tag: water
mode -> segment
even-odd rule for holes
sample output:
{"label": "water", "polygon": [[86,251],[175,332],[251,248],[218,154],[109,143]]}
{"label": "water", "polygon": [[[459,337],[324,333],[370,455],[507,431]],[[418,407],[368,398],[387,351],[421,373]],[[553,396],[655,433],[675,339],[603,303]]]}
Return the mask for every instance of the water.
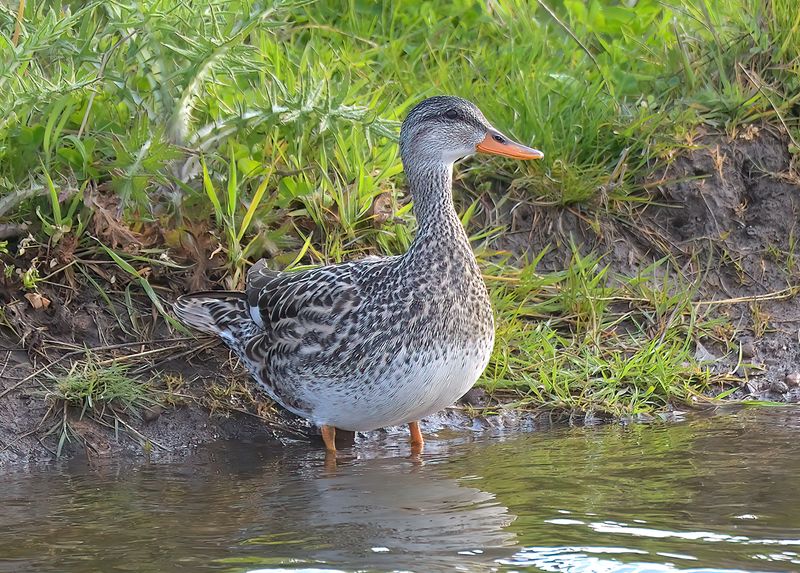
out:
{"label": "water", "polygon": [[409,460],[402,435],[363,443],[343,453],[335,469],[326,465],[318,448],[299,444],[278,449],[250,444],[224,444],[176,462],[87,464],[79,462],[0,476],[0,572],[178,571],[270,572],[281,571],[548,571],[552,572],[711,571],[800,571],[800,410],[762,409],[671,424],[564,428],[519,435],[457,435],[430,440],[421,461]]}

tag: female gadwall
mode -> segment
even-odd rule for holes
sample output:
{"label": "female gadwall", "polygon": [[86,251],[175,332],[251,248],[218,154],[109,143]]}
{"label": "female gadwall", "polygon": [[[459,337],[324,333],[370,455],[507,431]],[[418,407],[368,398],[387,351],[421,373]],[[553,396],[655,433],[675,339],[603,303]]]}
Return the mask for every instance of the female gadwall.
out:
{"label": "female gadwall", "polygon": [[453,96],[435,96],[423,101],[411,110],[401,127],[400,152],[419,228],[410,249],[401,256],[377,257],[296,272],[272,271],[262,259],[249,270],[245,292],[202,292],[180,297],[173,308],[182,322],[198,330],[220,336],[239,357],[263,390],[278,404],[320,426],[327,450],[335,451],[335,428],[362,431],[409,423],[412,449],[420,452],[424,443],[417,421],[454,403],[472,387],[486,366],[493,348],[494,326],[489,296],[466,234],[451,201],[453,162],[480,151],[518,159],[539,159],[543,153],[514,142],[493,127],[474,104]]}

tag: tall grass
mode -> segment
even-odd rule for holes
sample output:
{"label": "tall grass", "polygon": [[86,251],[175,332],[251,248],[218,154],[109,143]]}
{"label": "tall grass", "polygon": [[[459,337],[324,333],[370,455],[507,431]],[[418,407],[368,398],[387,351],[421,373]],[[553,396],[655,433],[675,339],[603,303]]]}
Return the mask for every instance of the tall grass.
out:
{"label": "tall grass", "polygon": [[[27,2],[16,47],[8,36],[0,38],[0,177],[6,193],[43,183],[45,170],[56,180],[108,180],[129,211],[147,217],[175,178],[196,179],[198,169],[176,170],[188,151],[226,157],[231,149],[244,176],[303,170],[296,192],[307,198],[320,187],[349,186],[364,172],[397,173],[398,159],[391,142],[397,121],[415,100],[434,93],[455,93],[476,101],[489,118],[520,139],[547,150],[545,163],[510,167],[500,162],[469,171],[475,185],[497,176],[564,203],[589,200],[607,181],[621,157],[631,166],[614,190],[620,197],[635,190],[637,179],[673,129],[668,122],[702,121],[728,125],[773,113],[797,92],[797,26],[789,1],[777,0],[762,8],[758,2],[694,2],[671,6],[652,0],[641,0],[633,9],[611,2],[563,2],[545,10],[542,3],[495,1],[489,9],[468,1],[427,5],[422,9],[403,3],[378,5],[368,2],[279,2],[265,5],[243,1],[201,0],[127,3]],[[16,10],[0,8],[0,25],[10,31],[16,24]],[[165,194],[179,211],[185,194]],[[271,193],[287,187],[277,176],[268,188]],[[227,166],[211,174],[225,176]]]}

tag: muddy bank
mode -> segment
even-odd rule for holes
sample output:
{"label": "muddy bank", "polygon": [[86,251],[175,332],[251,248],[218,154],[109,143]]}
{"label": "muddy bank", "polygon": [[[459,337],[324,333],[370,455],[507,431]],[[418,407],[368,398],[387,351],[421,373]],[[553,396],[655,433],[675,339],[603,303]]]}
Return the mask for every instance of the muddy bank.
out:
{"label": "muddy bank", "polygon": [[[645,205],[605,202],[602,193],[595,204],[562,208],[523,202],[507,214],[512,229],[500,239],[502,247],[524,255],[551,248],[542,260],[541,270],[558,270],[569,264],[572,241],[585,253],[603,253],[613,275],[631,278],[659,260],[668,259],[671,265],[659,267],[671,284],[696,289],[697,312],[719,319],[719,332],[697,341],[696,357],[724,378],[732,397],[788,402],[800,401],[800,306],[797,301],[800,255],[795,248],[800,227],[800,160],[789,152],[790,138],[771,129],[750,128],[734,137],[707,134],[697,138],[655,178],[645,183],[650,195]],[[316,440],[316,429],[273,406],[259,394],[227,350],[214,341],[193,339],[175,331],[142,294],[110,289],[106,301],[74,275],[60,287],[45,285],[41,290],[49,305],[41,310],[10,286],[2,291],[4,327],[0,333],[0,464],[51,459],[57,454],[100,458],[121,453],[156,456],[191,451],[195,446],[219,439],[267,441]],[[130,375],[148,381],[148,399],[131,409],[114,399],[92,416],[60,399],[52,384],[76,359],[87,361],[86,347],[98,365],[127,360]],[[484,406],[497,406],[505,397],[488,398],[475,391],[460,406],[427,422],[426,432],[450,429],[483,431],[498,426],[526,429],[550,422],[526,412],[485,418],[477,415]],[[152,268],[150,278],[168,297],[185,289],[214,286],[218,269],[203,268],[202,277],[191,269],[180,276]],[[56,254],[64,262],[71,253]]]}
{"label": "muddy bank", "polygon": [[800,155],[790,153],[791,138],[771,127],[749,126],[732,138],[721,134],[700,134],[688,144],[688,150],[677,156],[654,178],[645,182],[650,194],[647,205],[631,207],[619,204],[598,204],[563,208],[520,204],[510,216],[513,228],[503,241],[505,247],[516,252],[534,254],[549,246],[540,268],[557,271],[570,263],[572,240],[583,253],[605,253],[603,260],[618,277],[633,277],[662,259],[669,260],[669,283],[695,289],[698,312],[720,319],[719,335],[699,340],[695,355],[717,373],[728,374],[729,382],[740,385],[731,398],[794,402],[800,401],[800,249]]}
{"label": "muddy bank", "polygon": [[[181,400],[170,403],[153,404],[133,412],[111,402],[101,413],[83,413],[80,407],[67,406],[53,393],[52,382],[47,379],[48,371],[61,374],[57,364],[46,369],[36,367],[23,351],[4,352],[6,367],[0,381],[0,464],[46,461],[59,456],[85,455],[90,458],[101,458],[118,454],[146,455],[179,454],[190,450],[198,445],[222,438],[268,441],[296,435],[302,437],[307,428],[292,420],[284,420],[277,414],[267,424],[256,412],[256,408],[235,410],[240,405],[234,404],[223,412],[215,412],[204,398],[209,370],[191,381],[179,394]],[[155,398],[168,396],[164,380],[175,374],[167,367],[162,374],[152,377],[152,383],[160,394],[154,394]],[[215,357],[205,357],[210,361],[225,359],[218,350]]]}
{"label": "muddy bank", "polygon": [[[226,364],[231,358],[226,350],[217,345],[197,354],[197,362],[204,365],[164,363],[159,374],[147,376],[162,402],[135,412],[127,411],[111,403],[99,412],[83,413],[79,407],[69,406],[54,398],[23,352],[6,350],[6,368],[0,380],[0,468],[14,465],[45,462],[61,457],[84,456],[91,462],[121,456],[147,457],[153,459],[171,458],[191,453],[201,445],[220,440],[232,440],[285,445],[296,441],[315,443],[322,450],[323,444],[317,428],[276,406],[258,392],[243,390],[238,395],[230,391],[230,380],[235,380],[236,388],[250,389],[245,373],[237,368],[229,370]],[[456,405],[422,422],[423,433],[455,431],[459,432],[526,431],[551,425],[557,417],[540,417],[531,412],[496,409],[478,416],[475,409],[488,405],[489,399],[481,389],[474,389]],[[357,441],[377,439],[383,433],[406,434],[408,429],[397,427],[356,435],[352,432],[337,431],[337,444],[341,447],[351,446]],[[187,383],[177,391],[166,388],[165,383],[180,371]]]}

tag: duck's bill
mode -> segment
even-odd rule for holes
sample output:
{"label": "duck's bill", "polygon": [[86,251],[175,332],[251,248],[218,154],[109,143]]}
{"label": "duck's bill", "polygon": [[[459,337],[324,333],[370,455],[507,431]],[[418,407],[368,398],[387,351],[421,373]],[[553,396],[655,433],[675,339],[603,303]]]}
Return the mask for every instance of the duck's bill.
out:
{"label": "duck's bill", "polygon": [[545,156],[541,151],[522,145],[511,140],[502,134],[494,130],[489,130],[486,135],[483,141],[477,145],[477,151],[485,153],[499,155],[516,159],[524,160],[535,159],[541,159]]}

